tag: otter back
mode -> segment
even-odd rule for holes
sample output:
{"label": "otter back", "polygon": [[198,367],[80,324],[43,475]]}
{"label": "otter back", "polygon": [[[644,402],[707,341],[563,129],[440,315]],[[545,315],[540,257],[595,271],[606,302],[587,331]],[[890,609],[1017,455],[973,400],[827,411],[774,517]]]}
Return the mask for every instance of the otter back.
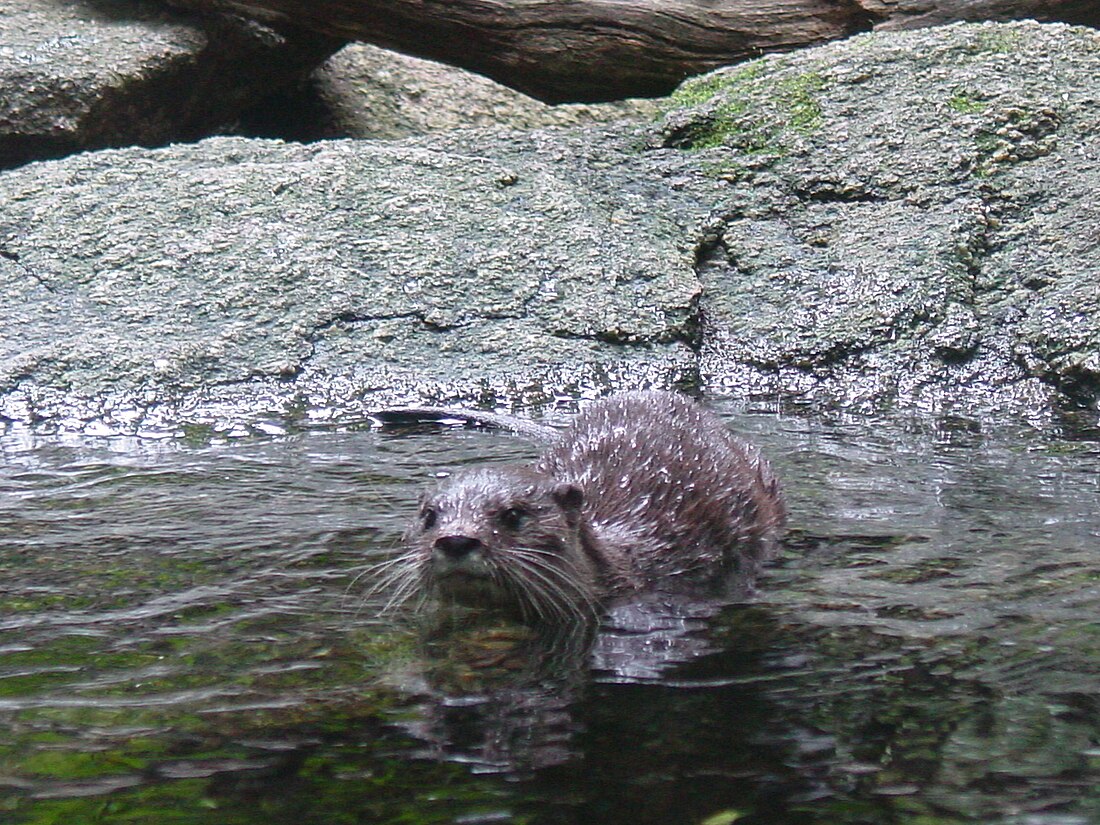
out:
{"label": "otter back", "polygon": [[641,585],[714,579],[716,572],[754,567],[774,553],[785,521],[785,507],[778,481],[757,449],[732,434],[715,414],[675,393],[650,391],[619,394],[585,408],[538,460],[536,471],[577,485],[586,493],[582,510],[608,561]]}

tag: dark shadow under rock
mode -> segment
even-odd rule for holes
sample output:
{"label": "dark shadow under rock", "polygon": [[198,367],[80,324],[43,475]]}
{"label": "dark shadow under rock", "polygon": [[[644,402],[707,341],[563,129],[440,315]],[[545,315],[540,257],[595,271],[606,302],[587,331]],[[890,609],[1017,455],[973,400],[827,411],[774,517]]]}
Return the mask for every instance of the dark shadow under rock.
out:
{"label": "dark shadow under rock", "polygon": [[235,17],[200,17],[164,8],[161,4],[118,0],[79,0],[63,3],[44,0],[0,0],[0,52],[0,168],[9,168],[33,160],[111,146],[154,145],[193,140],[232,126],[242,109],[255,98],[300,79],[341,45],[339,41],[305,32],[282,32]]}

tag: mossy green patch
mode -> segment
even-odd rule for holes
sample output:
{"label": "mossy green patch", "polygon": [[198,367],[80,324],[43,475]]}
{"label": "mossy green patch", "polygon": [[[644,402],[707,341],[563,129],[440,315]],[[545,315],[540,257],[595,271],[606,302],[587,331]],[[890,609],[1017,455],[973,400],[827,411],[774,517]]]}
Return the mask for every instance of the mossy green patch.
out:
{"label": "mossy green patch", "polygon": [[53,609],[82,610],[93,606],[97,603],[95,598],[89,595],[76,596],[68,594],[52,593],[39,594],[21,593],[0,600],[0,614],[10,614],[42,612]]}
{"label": "mossy green patch", "polygon": [[136,669],[157,661],[157,656],[141,652],[121,651],[106,652],[100,649],[100,640],[93,637],[79,636],[64,636],[30,649],[13,651],[4,655],[3,663],[9,675],[0,680],[0,695],[11,696],[33,694],[42,690],[55,688],[65,682],[86,679],[89,672],[110,669]]}
{"label": "mossy green patch", "polygon": [[957,112],[967,114],[977,113],[986,109],[989,104],[979,99],[971,92],[964,90],[957,90],[947,102],[948,107]]}
{"label": "mossy green patch", "polygon": [[735,90],[740,86],[763,75],[766,69],[765,63],[756,60],[733,72],[722,72],[709,74],[690,79],[681,85],[671,96],[669,100],[672,108],[683,108],[697,106],[705,103],[718,94]]}
{"label": "mossy green patch", "polygon": [[975,138],[975,143],[979,151],[984,154],[991,154],[1003,145],[1003,140],[993,133],[985,130],[978,132]]}
{"label": "mossy green patch", "polygon": [[1021,40],[1020,32],[1004,26],[997,26],[985,28],[978,31],[975,42],[978,49],[985,52],[1001,54],[1015,52],[1020,48]]}
{"label": "mossy green patch", "polygon": [[709,75],[684,84],[670,99],[675,107],[698,109],[694,120],[680,130],[676,144],[692,150],[710,149],[725,146],[734,147],[747,154],[783,156],[789,150],[787,135],[809,135],[820,127],[824,114],[817,94],[826,86],[826,80],[817,71],[778,77],[765,62],[756,62],[735,73]]}
{"label": "mossy green patch", "polygon": [[826,84],[824,78],[816,72],[809,72],[781,81],[778,85],[777,103],[788,112],[788,127],[802,134],[808,134],[820,127],[822,117],[822,108],[816,97],[816,93],[822,90]]}
{"label": "mossy green patch", "polygon": [[60,750],[40,750],[29,755],[22,763],[21,770],[30,776],[43,776],[59,779],[84,779],[132,771],[140,771],[146,767],[146,760],[111,752],[84,752]]}

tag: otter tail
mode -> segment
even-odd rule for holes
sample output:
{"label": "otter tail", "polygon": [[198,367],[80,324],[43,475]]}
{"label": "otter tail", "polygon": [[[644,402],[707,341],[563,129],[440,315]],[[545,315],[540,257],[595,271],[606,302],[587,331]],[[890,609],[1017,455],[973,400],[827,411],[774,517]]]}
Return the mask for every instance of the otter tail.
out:
{"label": "otter tail", "polygon": [[477,428],[505,430],[539,443],[552,443],[558,440],[559,432],[555,428],[517,416],[485,411],[424,407],[382,409],[369,414],[370,420],[378,426],[410,426],[427,425],[447,426],[460,425]]}

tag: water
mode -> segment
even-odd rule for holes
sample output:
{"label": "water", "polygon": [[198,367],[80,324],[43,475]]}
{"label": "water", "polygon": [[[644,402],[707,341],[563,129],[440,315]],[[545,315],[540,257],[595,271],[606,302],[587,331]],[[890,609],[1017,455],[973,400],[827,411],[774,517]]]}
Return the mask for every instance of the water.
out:
{"label": "water", "polygon": [[394,549],[418,491],[437,470],[480,460],[529,458],[531,448],[502,433],[307,432],[210,444],[0,435],[0,822],[141,823],[913,823],[993,822],[1059,825],[1100,822],[1100,438],[1094,430],[879,417],[831,419],[740,409],[729,420],[763,446],[786,482],[792,516],[788,546],[749,605],[643,603],[616,611],[597,639],[546,644],[496,629],[426,642],[400,622],[375,615],[385,594],[363,601],[368,578],[355,576]]}

